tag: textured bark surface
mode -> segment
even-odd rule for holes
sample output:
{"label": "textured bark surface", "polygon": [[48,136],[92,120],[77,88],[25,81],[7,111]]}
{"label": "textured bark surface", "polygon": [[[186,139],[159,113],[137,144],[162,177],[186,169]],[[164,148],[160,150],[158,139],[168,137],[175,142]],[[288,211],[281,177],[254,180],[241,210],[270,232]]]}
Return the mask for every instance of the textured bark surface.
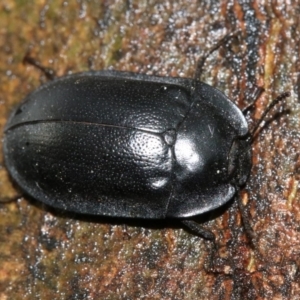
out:
{"label": "textured bark surface", "polygon": [[1,154],[0,183],[0,300],[7,299],[300,299],[300,230],[299,166],[300,114],[299,106],[300,78],[299,49],[300,41],[299,4],[291,5],[289,1],[220,1],[149,1],[68,1],[58,0],[22,1],[0,0],[0,119],[1,131],[12,108],[47,79],[37,68],[22,63],[24,56],[28,53],[43,65],[54,69],[58,76],[86,70],[112,69],[167,76],[193,77],[196,59],[227,33],[239,29],[239,36],[208,58],[202,80],[220,89],[241,107],[247,106],[252,83],[263,86],[266,91],[259,100],[252,115],[256,120],[270,101],[283,91],[290,91],[291,95],[278,111],[289,110],[263,129],[253,145],[253,166],[250,179],[242,194],[245,212],[255,233],[252,248],[247,238],[237,205],[234,201],[222,210],[197,220],[217,235],[217,251],[212,254],[210,243],[184,230],[175,222],[125,222],[121,220],[81,217],[53,210],[27,198],[19,197],[17,201],[5,202],[21,193],[8,177]]}

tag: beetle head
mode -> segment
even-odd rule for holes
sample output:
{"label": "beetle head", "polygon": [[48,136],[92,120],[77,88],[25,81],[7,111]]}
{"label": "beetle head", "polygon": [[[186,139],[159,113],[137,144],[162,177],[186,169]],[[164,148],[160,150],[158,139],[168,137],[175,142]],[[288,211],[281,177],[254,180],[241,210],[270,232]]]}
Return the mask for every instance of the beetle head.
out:
{"label": "beetle head", "polygon": [[280,95],[272,101],[268,107],[266,108],[261,117],[256,123],[248,135],[243,138],[239,137],[233,141],[228,157],[228,174],[232,183],[236,185],[241,186],[245,183],[249,175],[251,168],[251,146],[255,137],[257,136],[256,133],[259,133],[261,129],[260,125],[264,120],[267,115],[275,105],[289,96],[290,94],[289,92],[285,92]]}

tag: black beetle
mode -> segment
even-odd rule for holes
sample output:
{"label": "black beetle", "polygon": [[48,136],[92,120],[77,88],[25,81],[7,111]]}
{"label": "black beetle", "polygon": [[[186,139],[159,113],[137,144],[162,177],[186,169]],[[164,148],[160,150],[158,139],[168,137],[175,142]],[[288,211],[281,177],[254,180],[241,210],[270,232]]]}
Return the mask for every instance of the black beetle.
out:
{"label": "black beetle", "polygon": [[[246,120],[242,112],[220,91],[198,80],[206,57],[199,62],[194,79],[161,77],[113,71],[86,72],[59,78],[43,85],[24,99],[11,116],[6,125],[3,145],[5,162],[11,176],[28,195],[51,206],[79,213],[118,217],[152,219],[179,218],[192,229],[210,239],[214,236],[198,227],[188,218],[216,209],[229,201],[246,181],[251,169],[251,138]],[[219,43],[210,53],[219,47]]]}

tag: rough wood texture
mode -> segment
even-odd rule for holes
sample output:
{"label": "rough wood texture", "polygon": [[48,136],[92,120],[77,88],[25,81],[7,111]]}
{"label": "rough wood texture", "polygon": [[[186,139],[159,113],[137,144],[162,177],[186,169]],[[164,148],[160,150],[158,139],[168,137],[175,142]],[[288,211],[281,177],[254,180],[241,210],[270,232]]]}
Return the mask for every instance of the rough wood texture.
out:
{"label": "rough wood texture", "polygon": [[255,233],[254,244],[252,248],[245,234],[237,204],[232,203],[222,210],[199,221],[216,234],[218,247],[210,267],[211,243],[182,230],[175,222],[127,222],[98,218],[91,219],[54,211],[22,196],[17,201],[5,202],[20,193],[11,183],[2,161],[0,176],[0,299],[225,299],[299,299],[300,238],[299,225],[300,218],[299,169],[300,112],[299,107],[300,78],[299,47],[300,43],[299,4],[290,5],[283,1],[273,4],[269,1],[224,1],[207,4],[201,1],[95,1],[56,0],[24,1],[2,0],[0,4],[0,47],[1,51],[0,70],[0,118],[1,132],[10,111],[27,94],[47,79],[37,68],[21,63],[27,52],[43,65],[53,68],[58,76],[72,72],[110,68],[166,76],[193,76],[196,59],[227,33],[240,28],[240,37],[222,48],[208,59],[202,80],[219,88],[242,108],[251,100],[246,98],[253,82],[265,87],[266,91],[256,106],[253,117],[258,118],[269,101],[282,91],[291,91],[291,95],[282,106],[290,111],[266,126],[253,145],[254,154],[251,178],[242,194],[246,212]]}

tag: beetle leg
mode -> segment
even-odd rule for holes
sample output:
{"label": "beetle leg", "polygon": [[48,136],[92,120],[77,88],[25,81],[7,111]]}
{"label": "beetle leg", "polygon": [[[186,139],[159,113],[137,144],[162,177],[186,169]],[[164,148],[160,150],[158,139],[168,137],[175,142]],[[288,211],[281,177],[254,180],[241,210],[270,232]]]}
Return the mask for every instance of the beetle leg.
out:
{"label": "beetle leg", "polygon": [[10,197],[4,197],[2,198],[1,196],[0,200],[0,203],[5,203],[14,202],[21,198],[22,197],[24,196],[22,194],[18,194],[14,196],[9,198]]}
{"label": "beetle leg", "polygon": [[200,77],[203,71],[203,69],[206,59],[215,51],[223,45],[227,43],[230,39],[234,38],[240,31],[238,30],[234,32],[226,35],[220,40],[218,41],[216,45],[212,48],[202,57],[197,61],[196,70],[195,69],[194,80],[196,81],[200,80]]}
{"label": "beetle leg", "polygon": [[192,231],[192,233],[197,235],[207,240],[209,240],[213,243],[212,246],[211,252],[209,256],[208,267],[208,272],[214,272],[214,259],[217,252],[217,246],[214,233],[208,230],[203,228],[201,225],[194,221],[189,219],[185,219],[187,220],[181,220],[181,223],[185,226]]}
{"label": "beetle leg", "polygon": [[263,87],[258,86],[255,84],[253,84],[247,95],[246,100],[251,100],[251,103],[244,108],[243,109],[242,111],[245,116],[249,111],[253,109],[257,101],[260,97],[263,92],[265,91]]}
{"label": "beetle leg", "polygon": [[211,240],[214,242],[215,242],[215,235],[210,231],[206,229],[205,229],[200,225],[196,222],[192,220],[181,220],[181,223],[188,228],[195,234],[204,238],[204,239]]}
{"label": "beetle leg", "polygon": [[23,59],[23,64],[25,64],[27,63],[33,66],[42,71],[48,80],[52,80],[55,79],[55,72],[53,69],[42,66],[40,62],[30,56],[28,52]]}
{"label": "beetle leg", "polygon": [[237,197],[239,198],[238,200],[238,204],[239,208],[242,218],[243,226],[245,230],[247,236],[249,240],[252,247],[254,248],[254,243],[255,235],[251,226],[250,221],[249,223],[249,218],[245,209],[245,207],[243,203],[241,194],[239,193]]}

